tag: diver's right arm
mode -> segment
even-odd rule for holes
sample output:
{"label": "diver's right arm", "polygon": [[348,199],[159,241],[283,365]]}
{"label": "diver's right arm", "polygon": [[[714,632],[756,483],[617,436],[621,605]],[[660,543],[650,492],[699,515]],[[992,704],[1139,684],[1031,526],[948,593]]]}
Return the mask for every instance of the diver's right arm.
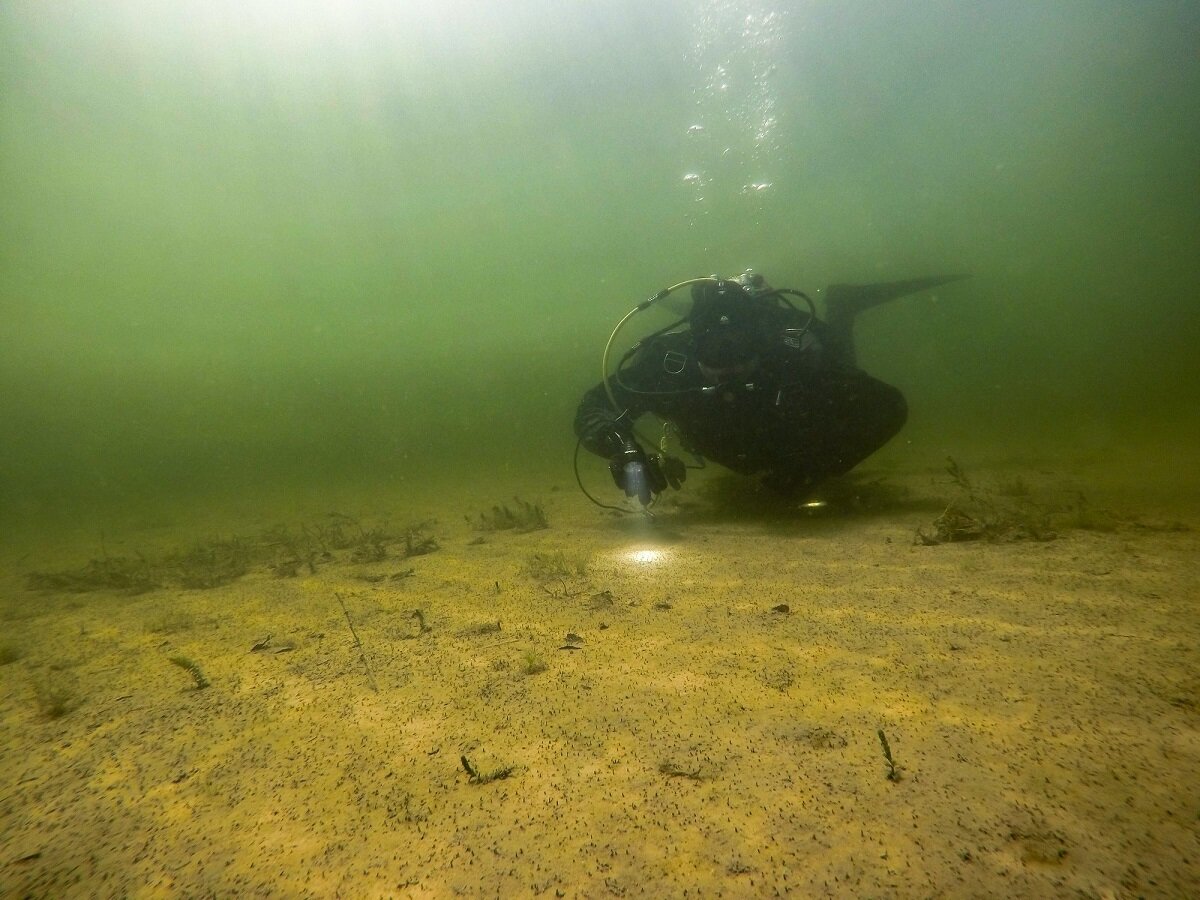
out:
{"label": "diver's right arm", "polygon": [[[615,484],[629,497],[637,499],[644,507],[652,502],[655,496],[670,486],[678,489],[686,476],[684,465],[677,460],[672,461],[675,467],[666,464],[658,455],[648,455],[638,443],[633,433],[633,424],[641,411],[627,408],[617,413],[602,383],[594,387],[585,394],[576,414],[575,431],[583,446],[593,453],[609,460],[609,470]],[[619,403],[626,393],[615,381],[609,381],[614,397]]]}
{"label": "diver's right arm", "polygon": [[[627,409],[620,413],[614,409],[603,384],[598,384],[584,394],[577,411],[574,423],[574,432],[587,450],[608,460],[621,453],[626,441],[632,439],[634,415]],[[617,385],[612,385],[615,395],[621,390]]]}
{"label": "diver's right arm", "polygon": [[644,507],[669,486],[678,489],[686,477],[685,465],[678,460],[645,452],[634,435],[634,424],[644,412],[657,412],[652,400],[663,392],[656,379],[661,366],[660,348],[649,352],[644,346],[627,368],[618,367],[621,376],[611,376],[606,384],[598,384],[585,393],[576,413],[574,429],[582,445],[595,454],[609,460],[609,468],[614,482],[628,497],[637,499]]}

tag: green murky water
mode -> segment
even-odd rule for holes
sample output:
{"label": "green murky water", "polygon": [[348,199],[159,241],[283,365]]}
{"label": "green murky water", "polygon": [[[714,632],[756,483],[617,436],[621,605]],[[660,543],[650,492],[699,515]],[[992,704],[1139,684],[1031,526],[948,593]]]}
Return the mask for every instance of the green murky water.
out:
{"label": "green murky water", "polygon": [[1027,455],[1184,447],[1197,440],[1199,211],[1196,194],[1200,15],[1189,2],[994,3],[466,2],[10,2],[0,8],[0,304],[0,502],[7,522],[104,520],[114,508],[173,505],[246,487],[471,477],[527,466],[560,476],[571,455],[570,419],[579,394],[597,379],[600,349],[614,321],[637,301],[684,277],[756,267],[777,283],[815,292],[825,284],[970,270],[971,282],[873,314],[860,325],[860,358],[868,370],[904,389],[913,411],[905,440],[884,452],[933,455],[964,445]]}

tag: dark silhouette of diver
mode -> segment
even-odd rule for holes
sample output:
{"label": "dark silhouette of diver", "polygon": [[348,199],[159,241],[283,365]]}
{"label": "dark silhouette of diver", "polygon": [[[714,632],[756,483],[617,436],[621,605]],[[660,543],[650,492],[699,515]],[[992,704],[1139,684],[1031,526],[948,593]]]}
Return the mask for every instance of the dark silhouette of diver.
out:
{"label": "dark silhouette of diver", "polygon": [[[900,391],[857,368],[853,329],[858,314],[890,300],[966,277],[955,275],[869,285],[832,285],[825,292],[826,318],[818,319],[812,300],[798,290],[771,288],[759,274],[748,272],[736,279],[698,278],[668,288],[631,310],[615,328],[604,354],[603,381],[584,394],[573,426],[583,448],[608,459],[616,486],[645,505],[669,485],[678,489],[686,476],[684,462],[664,452],[667,432],[674,431],[683,449],[703,463],[706,458],[743,475],[762,474],[762,486],[785,500],[804,496],[823,480],[846,473],[896,435],[907,420],[907,404]],[[608,356],[617,334],[629,318],[684,287],[691,287],[692,304],[688,315],[642,339],[623,356],[610,377]],[[665,422],[661,452],[646,453],[634,432],[635,421],[649,412]]]}

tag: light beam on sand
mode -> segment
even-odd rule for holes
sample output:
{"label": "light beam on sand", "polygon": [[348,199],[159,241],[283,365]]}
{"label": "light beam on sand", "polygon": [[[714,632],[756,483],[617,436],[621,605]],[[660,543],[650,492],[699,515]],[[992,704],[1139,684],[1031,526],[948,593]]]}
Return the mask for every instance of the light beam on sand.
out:
{"label": "light beam on sand", "polygon": [[658,549],[646,549],[645,548],[631,550],[625,554],[625,558],[630,562],[642,565],[647,565],[660,563],[666,560],[667,556],[665,551]]}

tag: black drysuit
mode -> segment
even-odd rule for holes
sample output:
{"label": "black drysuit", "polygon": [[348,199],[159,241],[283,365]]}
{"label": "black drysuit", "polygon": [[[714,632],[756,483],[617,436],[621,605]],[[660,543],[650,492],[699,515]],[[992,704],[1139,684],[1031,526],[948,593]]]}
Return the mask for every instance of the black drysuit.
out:
{"label": "black drysuit", "polygon": [[649,337],[609,382],[623,415],[613,408],[602,384],[585,393],[574,421],[575,432],[589,451],[610,459],[621,450],[621,439],[632,435],[632,424],[647,412],[675,425],[685,449],[741,474],[765,473],[764,484],[785,494],[794,494],[829,477],[844,474],[889,441],[905,424],[908,406],[899,390],[866,374],[855,365],[851,316],[834,325],[816,320],[806,332],[807,313],[781,308],[772,310],[754,372],[723,384],[709,385],[699,367],[692,334],[687,329]]}

